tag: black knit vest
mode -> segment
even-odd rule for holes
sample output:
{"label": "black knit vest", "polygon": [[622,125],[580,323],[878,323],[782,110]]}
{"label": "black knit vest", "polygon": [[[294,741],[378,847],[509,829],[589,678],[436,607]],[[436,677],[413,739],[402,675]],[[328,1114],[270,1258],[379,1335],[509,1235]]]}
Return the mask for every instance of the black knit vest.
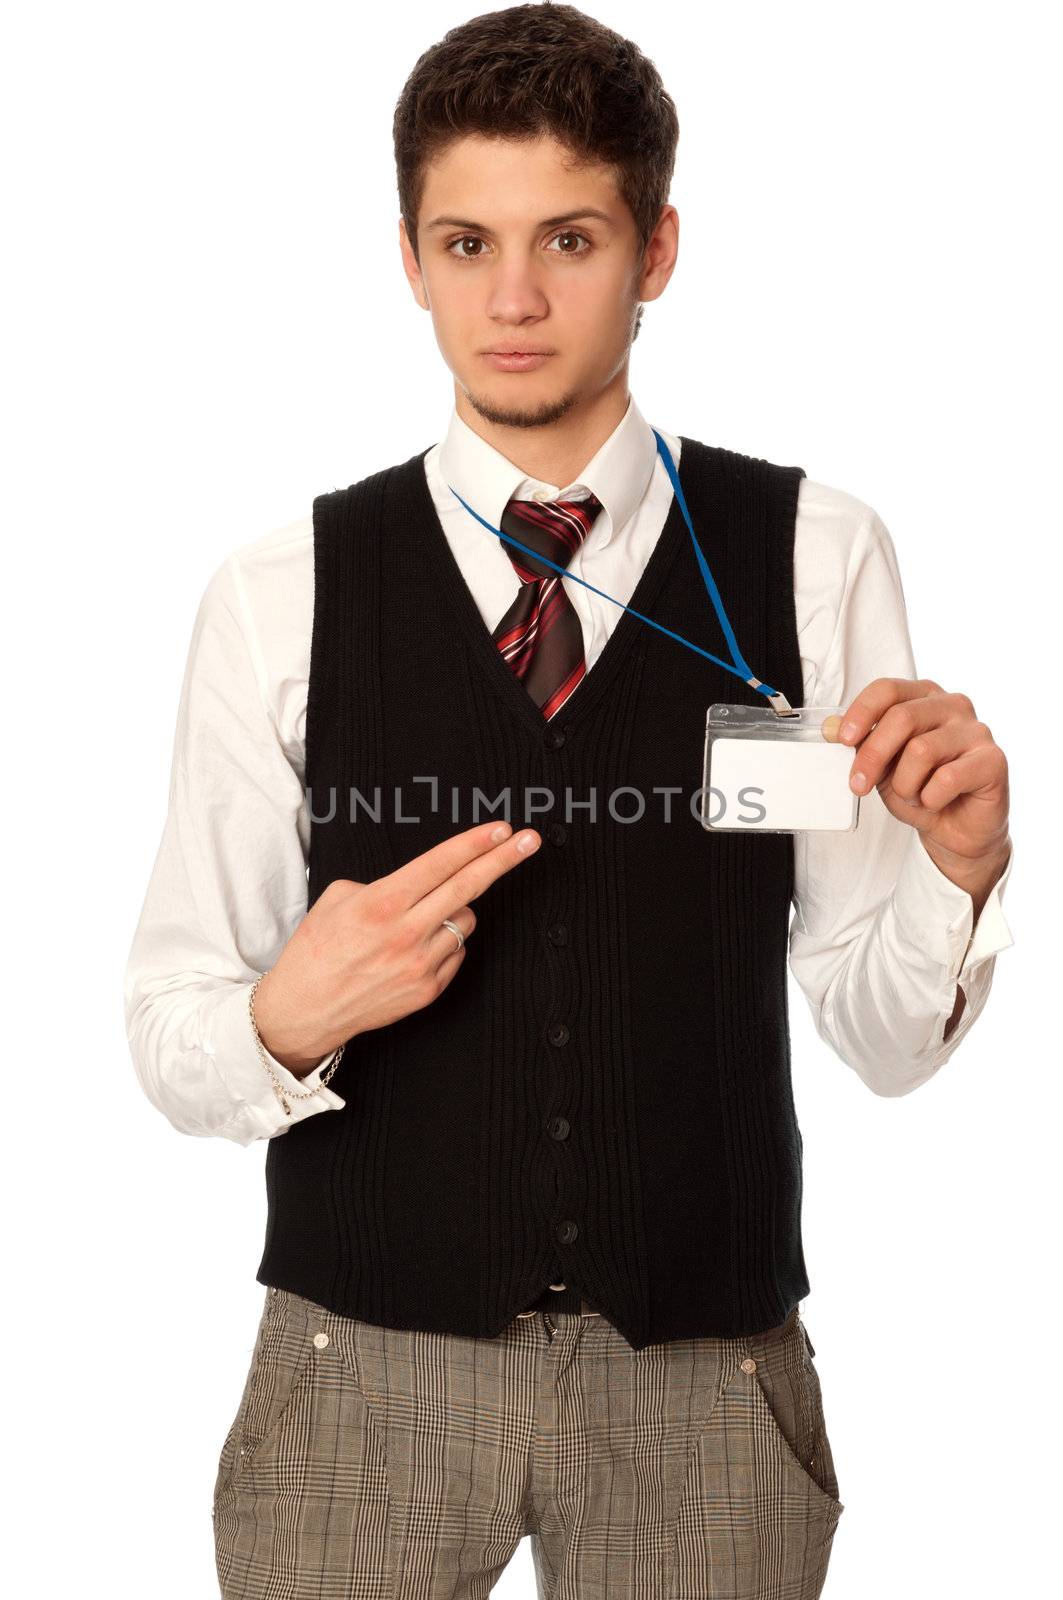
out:
{"label": "black knit vest", "polygon": [[[494,1337],[532,1303],[573,1312],[585,1298],[637,1349],[664,1339],[756,1333],[781,1323],[809,1290],[801,1240],[801,1139],[792,1098],[787,1000],[788,929],[793,879],[793,836],[705,831],[696,812],[707,705],[762,701],[741,679],[624,611],[595,664],[549,723],[497,650],[435,513],[421,454],[314,501],[315,596],[306,729],[306,779],[311,816],[308,905],[338,876],[369,882],[494,813],[542,832],[542,846],[474,901],[477,922],[456,977],[435,1001],[391,1025],[354,1036],[331,1083],[347,1104],[300,1121],[267,1145],[267,1235],[257,1278],[357,1318],[392,1327]],[[682,438],[678,476],[741,649],[755,672],[798,705],[804,699],[793,595],[793,543],[800,470]],[[629,604],[714,655],[729,656],[676,498]]]}

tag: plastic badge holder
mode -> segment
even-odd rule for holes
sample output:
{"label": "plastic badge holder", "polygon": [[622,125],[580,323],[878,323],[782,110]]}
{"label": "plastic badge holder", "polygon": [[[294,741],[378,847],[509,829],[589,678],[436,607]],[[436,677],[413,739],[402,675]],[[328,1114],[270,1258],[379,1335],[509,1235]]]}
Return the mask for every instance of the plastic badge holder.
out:
{"label": "plastic badge holder", "polygon": [[844,707],[799,707],[782,717],[773,707],[716,703],[708,708],[700,811],[703,826],[710,831],[786,833],[810,831],[853,831],[858,826],[860,797],[848,786],[855,748],[825,739],[821,730],[826,718],[844,713]]}

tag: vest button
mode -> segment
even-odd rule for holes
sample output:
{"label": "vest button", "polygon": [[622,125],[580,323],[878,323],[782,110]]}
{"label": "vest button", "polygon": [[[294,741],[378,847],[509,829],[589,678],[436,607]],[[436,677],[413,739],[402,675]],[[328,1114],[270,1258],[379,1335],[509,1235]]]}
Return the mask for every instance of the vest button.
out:
{"label": "vest button", "polygon": [[566,945],[568,937],[568,931],[566,925],[560,923],[551,926],[546,932],[551,943],[557,946]]}
{"label": "vest button", "polygon": [[566,1220],[559,1225],[556,1231],[556,1235],[560,1242],[567,1244],[573,1242],[578,1235],[579,1230],[577,1224],[571,1220]]}
{"label": "vest button", "polygon": [[560,845],[564,843],[567,837],[567,830],[564,824],[557,822],[552,822],[547,826],[546,831],[547,836],[550,842],[556,845]]}
{"label": "vest button", "polygon": [[558,1116],[551,1121],[549,1125],[550,1136],[557,1140],[562,1140],[567,1138],[570,1131],[570,1125],[567,1119],[562,1116]]}
{"label": "vest button", "polygon": [[564,744],[566,740],[566,735],[563,729],[555,727],[548,727],[545,734],[545,741],[550,748],[557,749],[561,748]]}
{"label": "vest button", "polygon": [[570,1039],[570,1031],[567,1025],[562,1022],[557,1022],[550,1024],[547,1033],[547,1038],[552,1045],[562,1046]]}

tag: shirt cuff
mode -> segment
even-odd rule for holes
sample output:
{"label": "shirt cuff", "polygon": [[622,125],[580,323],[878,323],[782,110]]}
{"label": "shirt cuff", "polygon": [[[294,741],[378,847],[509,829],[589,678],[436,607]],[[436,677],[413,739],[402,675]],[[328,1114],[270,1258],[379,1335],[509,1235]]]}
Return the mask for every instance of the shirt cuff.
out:
{"label": "shirt cuff", "polygon": [[238,1104],[233,1119],[248,1136],[240,1142],[272,1137],[305,1118],[327,1109],[342,1110],[346,1101],[319,1080],[336,1055],[334,1051],[322,1059],[305,1077],[299,1078],[263,1048],[289,1103],[290,1115],[286,1113],[260,1055],[250,1019],[248,1002],[252,983],[240,983],[224,994],[210,1016],[204,1047],[232,1099]]}
{"label": "shirt cuff", "polygon": [[944,968],[950,981],[958,979],[1015,942],[1000,904],[1012,869],[1013,842],[1004,871],[990,890],[976,924],[972,925],[973,901],[970,894],[946,876],[929,855],[917,830],[912,829],[908,849],[892,896],[896,915],[908,939],[927,950]]}

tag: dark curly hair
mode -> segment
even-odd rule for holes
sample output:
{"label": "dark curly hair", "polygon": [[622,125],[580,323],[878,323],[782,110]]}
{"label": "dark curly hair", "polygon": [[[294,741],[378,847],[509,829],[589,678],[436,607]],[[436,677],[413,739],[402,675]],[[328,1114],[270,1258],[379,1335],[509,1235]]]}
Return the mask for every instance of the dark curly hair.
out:
{"label": "dark curly hair", "polygon": [[530,139],[551,134],[580,158],[613,166],[619,191],[634,217],[641,256],[668,199],[678,140],[678,115],[656,68],[636,45],[573,6],[546,0],[482,14],[451,30],[418,58],[395,107],[393,131],[400,209],[414,255],[418,262],[417,222],[426,165],[453,139],[472,133]]}

